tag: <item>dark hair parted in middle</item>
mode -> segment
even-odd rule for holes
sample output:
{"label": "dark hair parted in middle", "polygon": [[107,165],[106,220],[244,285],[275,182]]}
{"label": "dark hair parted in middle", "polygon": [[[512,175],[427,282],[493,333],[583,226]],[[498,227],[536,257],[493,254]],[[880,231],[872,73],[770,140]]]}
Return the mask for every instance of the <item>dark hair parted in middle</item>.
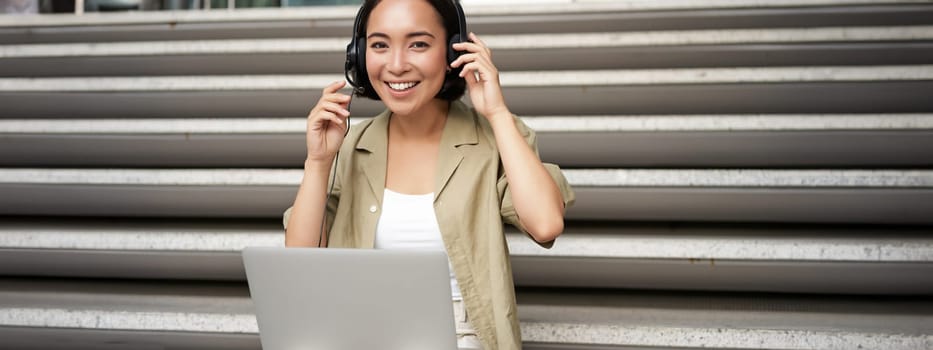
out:
{"label": "dark hair parted in middle", "polygon": [[[446,32],[445,45],[450,46],[452,38],[457,34],[463,41],[467,33],[460,33],[460,22],[458,10],[453,0],[425,0],[433,7],[441,18]],[[459,76],[461,69],[451,69],[446,73],[444,83],[435,98],[451,101],[460,99],[465,94],[466,84],[465,79]],[[376,100],[382,100],[371,86],[366,68],[365,52],[360,52],[360,59],[354,77],[360,85],[370,87],[362,90],[355,90],[357,95]],[[380,0],[365,0],[359,13],[359,28],[354,34],[356,41],[365,44],[357,46],[365,51],[366,31],[367,23],[371,13]],[[447,47],[447,64],[452,63],[456,55],[451,47]]]}

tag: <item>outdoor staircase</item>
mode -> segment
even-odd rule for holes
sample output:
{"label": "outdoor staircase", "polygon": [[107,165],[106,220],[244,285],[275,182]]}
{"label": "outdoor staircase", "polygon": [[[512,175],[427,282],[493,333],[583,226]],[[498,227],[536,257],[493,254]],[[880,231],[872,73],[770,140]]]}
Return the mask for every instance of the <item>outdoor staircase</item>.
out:
{"label": "outdoor staircase", "polygon": [[[469,27],[491,45],[509,107],[537,131],[542,159],[560,164],[577,194],[577,204],[568,211],[565,232],[550,251],[512,230],[508,230],[524,344],[526,349],[933,349],[933,2],[897,0],[706,0],[702,1],[603,1],[564,4],[465,6]],[[324,86],[343,77],[344,52],[356,7],[305,8],[0,17],[0,349],[256,349],[261,346],[239,252],[245,246],[283,246],[282,212],[292,203],[303,171],[305,117]],[[354,99],[353,123],[380,112],[377,102]]]}

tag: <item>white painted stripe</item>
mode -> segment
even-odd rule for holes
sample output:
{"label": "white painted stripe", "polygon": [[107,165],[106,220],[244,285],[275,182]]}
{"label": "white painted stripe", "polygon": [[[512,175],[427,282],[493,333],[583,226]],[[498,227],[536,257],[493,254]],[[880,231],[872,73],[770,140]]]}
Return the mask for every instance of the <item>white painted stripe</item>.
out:
{"label": "white painted stripe", "polygon": [[522,340],[547,343],[575,342],[582,344],[597,344],[654,347],[741,349],[875,349],[900,350],[929,349],[933,341],[933,335],[918,335],[839,331],[819,329],[806,330],[792,329],[749,329],[738,326],[729,326],[716,328],[704,328],[631,326],[623,325],[529,322],[521,322]]}
{"label": "white painted stripe", "polygon": [[[866,66],[727,68],[606,70],[564,71],[504,72],[499,75],[503,88],[540,87],[569,87],[674,84],[720,84],[798,82],[908,81],[933,80],[933,65],[903,65],[899,66]],[[0,78],[0,92],[157,92],[180,91],[252,91],[275,90],[318,90],[335,81],[342,80],[344,76],[329,74],[309,75],[193,76],[103,77],[45,78]]]}
{"label": "white painted stripe", "polygon": [[[696,187],[805,188],[819,187],[828,188],[924,188],[933,187],[933,170],[769,170],[747,169],[732,170],[654,169],[564,169],[564,173],[571,185],[578,186],[635,187]],[[0,183],[13,184],[89,185],[191,186],[298,186],[303,173],[301,169],[60,169],[8,168],[0,170]]]}
{"label": "white painted stripe", "polygon": [[[231,11],[159,11],[108,13],[86,13],[82,15],[62,14],[50,14],[30,16],[11,16],[0,22],[0,28],[9,27],[63,27],[68,26],[170,24],[275,21],[301,21],[352,20],[357,12],[358,6],[317,6],[313,7],[300,7],[256,9],[238,9]],[[733,8],[789,8],[817,6],[879,5],[890,4],[925,4],[928,0],[784,0],[780,1],[766,0],[667,0],[663,1],[649,0],[618,0],[599,2],[582,2],[563,4],[537,4],[531,7],[526,4],[474,5],[465,4],[464,9],[468,19],[477,16],[498,16],[594,13],[637,11],[716,9]]]}
{"label": "white painted stripe", "polygon": [[235,91],[258,90],[319,90],[331,83],[345,79],[340,75],[263,75],[241,76],[169,76],[147,77],[86,77],[64,78],[0,78],[0,92],[142,92],[187,91]]}
{"label": "white painted stripe", "polygon": [[229,40],[176,41],[125,42],[109,43],[32,44],[28,45],[12,45],[0,46],[0,58],[74,57],[141,56],[170,55],[223,54],[305,53],[326,52],[345,52],[348,39],[326,38],[315,38],[311,39],[275,39]]}
{"label": "white painted stripe", "polygon": [[5,326],[88,329],[105,330],[166,331],[233,333],[258,333],[258,328],[254,314],[222,314],[200,313],[164,312],[143,312],[67,309],[48,308],[0,308],[0,325]]}
{"label": "white painted stripe", "polygon": [[780,115],[750,114],[748,115],[632,115],[610,116],[568,116],[522,117],[526,124],[538,132],[573,132],[650,131],[792,131],[815,130],[910,130],[933,129],[933,114],[812,114],[794,114]]}
{"label": "white painted stripe", "polygon": [[[933,336],[922,334],[918,335],[848,331],[842,330],[759,329],[734,327],[705,328],[691,327],[639,326],[597,323],[558,323],[523,321],[521,325],[522,339],[528,342],[673,347],[800,349],[852,349],[856,348],[897,350],[902,349],[927,349],[933,340]],[[165,312],[137,312],[43,308],[0,308],[0,325],[10,327],[32,327],[165,332],[169,331],[241,334],[258,334],[258,326],[254,314],[220,314]]]}
{"label": "white painted stripe", "polygon": [[[526,34],[504,35],[486,35],[481,38],[494,50],[570,48],[732,44],[762,44],[832,42],[837,43],[847,42],[925,40],[933,39],[933,26],[901,26],[897,27],[853,27],[706,30],[593,33]],[[0,46],[0,58],[76,57],[139,56],[168,55],[301,53],[345,53],[348,38],[294,38],[290,39],[239,39],[235,40],[161,41],[98,43],[31,44]]]}
{"label": "white painted stripe", "polygon": [[924,80],[933,79],[933,65],[920,65],[910,66],[813,67],[774,67],[752,68],[666,69],[611,70],[594,71],[518,72],[501,73],[500,80],[503,87],[535,87],[586,86],[638,85],[667,84],[715,84],[719,83],[734,84],[744,83],[839,82],[865,81]]}
{"label": "white painted stripe", "polygon": [[901,26],[897,27],[850,27],[742,29],[623,32],[597,33],[573,33],[522,35],[493,35],[481,37],[493,49],[530,49],[563,48],[626,47],[688,45],[762,44],[833,42],[837,43],[852,42],[907,40],[925,40],[933,38],[933,26]]}
{"label": "white painted stripe", "polygon": [[[764,261],[859,262],[933,262],[933,239],[892,239],[880,237],[872,238],[841,238],[837,239],[802,237],[721,237],[702,235],[695,237],[636,236],[605,234],[581,234],[570,231],[562,235],[551,249],[543,249],[524,234],[510,234],[506,235],[511,256],[608,258],[613,259],[679,259]],[[708,232],[713,236],[717,232]]]}
{"label": "white painted stripe", "polygon": [[217,169],[212,170],[198,169],[175,169],[161,170],[139,169],[0,169],[0,183],[35,184],[47,184],[120,185],[165,186],[291,186],[299,184],[303,173],[300,169]]}
{"label": "white painted stripe", "polygon": [[21,230],[0,228],[0,247],[20,249],[62,249],[144,251],[179,251],[202,252],[238,252],[247,247],[257,246],[266,247],[284,246],[284,230],[264,232],[207,232],[199,231],[191,232],[129,231],[117,232],[102,230],[53,230],[45,229]]}
{"label": "white painted stripe", "polygon": [[[825,262],[829,261],[870,262],[933,262],[933,238],[831,238],[769,237],[717,237],[715,232],[695,237],[672,236],[635,236],[623,234],[594,234],[576,233],[570,230],[560,237],[560,242],[550,249],[542,249],[523,234],[509,232],[506,236],[512,256],[609,258],[614,259],[697,259],[763,261],[802,261]],[[130,230],[123,231],[80,229],[16,229],[0,228],[0,248],[13,249],[107,250],[116,251],[217,252],[236,253],[246,247],[256,246],[267,247],[284,246],[284,233],[280,230],[261,232],[230,232]]]}
{"label": "white painted stripe", "polygon": [[[305,134],[307,120],[303,118],[272,118],[250,119],[231,118],[197,119],[191,119],[14,119],[0,120],[0,134],[5,133],[78,134],[176,134],[180,133],[221,134],[264,134],[268,133]],[[359,118],[353,117],[350,121],[352,126],[368,118]],[[933,121],[933,114],[929,117]]]}
{"label": "white painted stripe", "polygon": [[732,187],[765,188],[771,187],[798,188],[822,187],[829,188],[856,188],[873,187],[884,188],[933,187],[933,171],[925,170],[906,170],[902,171],[882,170],[761,170],[755,169],[723,170],[696,170],[688,169],[678,170],[660,169],[656,170],[636,169],[593,169],[581,170],[569,169],[563,171],[569,182],[575,186],[640,187]]}
{"label": "white painted stripe", "polygon": [[[580,116],[532,116],[522,117],[524,122],[538,132],[691,131],[790,131],[813,130],[916,130],[933,129],[933,114],[750,114],[746,115],[656,115]],[[306,118],[267,118],[251,119],[231,118],[193,119],[0,119],[0,134],[131,134],[135,135],[168,134],[304,134],[306,130]],[[353,117],[350,125],[370,119]]]}

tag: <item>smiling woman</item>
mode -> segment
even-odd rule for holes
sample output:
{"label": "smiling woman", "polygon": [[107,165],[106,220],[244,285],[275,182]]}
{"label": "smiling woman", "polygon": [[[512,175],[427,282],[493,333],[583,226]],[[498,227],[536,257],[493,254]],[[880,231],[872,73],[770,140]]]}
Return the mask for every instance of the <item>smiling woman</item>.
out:
{"label": "smiling woman", "polygon": [[[451,0],[365,0],[356,20],[353,37],[347,51],[346,75],[357,95],[383,101],[386,111],[346,132],[350,96],[338,92],[346,83],[336,82],[327,87],[307,118],[307,157],[302,182],[293,206],[285,214],[287,246],[395,249],[433,249],[447,251],[460,349],[520,349],[521,342],[509,256],[502,224],[511,223],[543,247],[550,247],[563,230],[564,210],[575,198],[559,168],[539,161],[535,133],[510,112],[505,103],[491,51],[479,37],[466,31],[461,7]],[[468,87],[473,109],[459,101]],[[334,171],[332,191],[326,190],[330,171]],[[336,162],[338,152],[347,156]]]}

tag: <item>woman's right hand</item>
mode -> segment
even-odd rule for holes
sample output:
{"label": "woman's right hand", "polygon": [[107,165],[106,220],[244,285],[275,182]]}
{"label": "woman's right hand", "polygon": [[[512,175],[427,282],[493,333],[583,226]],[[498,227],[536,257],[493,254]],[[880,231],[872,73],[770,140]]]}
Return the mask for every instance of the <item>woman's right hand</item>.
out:
{"label": "woman's right hand", "polygon": [[306,140],[308,155],[308,161],[313,161],[330,163],[339,149],[344,138],[348,126],[346,121],[349,116],[348,109],[351,96],[337,92],[347,83],[343,81],[336,81],[323,89],[321,98],[308,115]]}

